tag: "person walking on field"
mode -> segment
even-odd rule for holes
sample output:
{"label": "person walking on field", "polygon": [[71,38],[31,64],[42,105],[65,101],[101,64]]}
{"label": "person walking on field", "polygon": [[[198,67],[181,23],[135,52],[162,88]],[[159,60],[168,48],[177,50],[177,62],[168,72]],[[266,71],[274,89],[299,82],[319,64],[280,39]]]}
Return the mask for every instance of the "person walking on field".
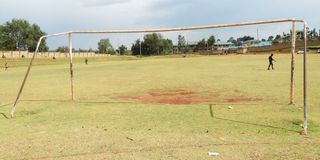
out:
{"label": "person walking on field", "polygon": [[271,66],[272,70],[274,69],[273,65],[273,61],[276,62],[275,58],[274,60],[273,58],[273,54],[271,54],[268,59],[269,59],[269,64],[268,69],[269,71]]}
{"label": "person walking on field", "polygon": [[6,72],[9,67],[7,62],[5,62],[4,66]]}
{"label": "person walking on field", "polygon": [[88,65],[88,58],[85,58],[85,64]]}

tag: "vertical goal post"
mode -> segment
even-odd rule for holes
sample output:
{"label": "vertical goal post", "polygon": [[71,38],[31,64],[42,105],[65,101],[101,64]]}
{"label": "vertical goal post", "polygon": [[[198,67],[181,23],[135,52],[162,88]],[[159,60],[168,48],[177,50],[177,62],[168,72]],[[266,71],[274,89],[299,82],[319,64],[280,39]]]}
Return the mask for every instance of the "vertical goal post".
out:
{"label": "vertical goal post", "polygon": [[198,30],[211,29],[218,28],[235,27],[267,24],[278,23],[291,23],[292,27],[291,36],[291,71],[290,94],[290,99],[289,104],[294,104],[295,89],[294,80],[295,59],[296,39],[296,23],[303,23],[304,43],[303,70],[303,103],[304,109],[303,118],[304,116],[303,130],[304,134],[307,134],[307,64],[307,59],[306,55],[307,51],[307,25],[306,21],[299,19],[278,19],[274,20],[270,20],[249,22],[227,24],[220,24],[199,26],[189,27],[173,28],[151,29],[126,30],[96,30],[98,31],[92,30],[74,31],[64,32],[42,36],[39,40],[35,51],[31,59],[26,73],[23,80],[17,96],[11,110],[11,117],[14,117],[14,113],[21,94],[23,90],[25,84],[30,72],[32,64],[34,60],[36,55],[39,51],[39,47],[43,39],[51,37],[64,35],[68,35],[68,40],[70,63],[70,67],[71,89],[71,99],[75,101],[74,88],[73,68],[72,37],[73,34],[117,34],[140,33],[146,33],[169,32],[179,31]]}

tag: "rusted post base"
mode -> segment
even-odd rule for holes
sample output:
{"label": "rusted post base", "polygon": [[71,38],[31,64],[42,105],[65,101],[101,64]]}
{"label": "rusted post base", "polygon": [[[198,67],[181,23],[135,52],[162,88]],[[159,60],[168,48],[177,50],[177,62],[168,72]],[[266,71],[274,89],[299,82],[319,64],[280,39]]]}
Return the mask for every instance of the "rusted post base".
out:
{"label": "rusted post base", "polygon": [[305,129],[299,133],[300,135],[305,136],[307,135],[307,130]]}
{"label": "rusted post base", "polygon": [[10,113],[11,118],[15,117],[14,116],[14,112],[15,112],[16,105],[14,105]]}

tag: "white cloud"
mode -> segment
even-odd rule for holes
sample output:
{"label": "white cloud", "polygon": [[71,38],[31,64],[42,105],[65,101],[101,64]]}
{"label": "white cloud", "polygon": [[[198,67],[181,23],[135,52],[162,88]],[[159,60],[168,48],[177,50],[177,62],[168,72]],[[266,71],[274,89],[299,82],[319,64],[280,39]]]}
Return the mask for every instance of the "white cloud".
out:
{"label": "white cloud", "polygon": [[99,6],[97,7],[102,6],[109,6],[118,4],[127,3],[131,1],[132,0],[81,0],[84,5],[87,6],[94,6],[96,7]]}

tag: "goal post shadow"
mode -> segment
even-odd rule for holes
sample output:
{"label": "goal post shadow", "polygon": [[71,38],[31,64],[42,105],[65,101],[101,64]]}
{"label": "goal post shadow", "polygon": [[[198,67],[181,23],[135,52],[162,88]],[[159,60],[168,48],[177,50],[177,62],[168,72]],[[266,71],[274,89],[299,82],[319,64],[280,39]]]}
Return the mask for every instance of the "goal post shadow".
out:
{"label": "goal post shadow", "polygon": [[[218,106],[224,106],[224,107],[226,109],[232,109],[234,108],[230,106],[239,105],[251,105],[249,106],[256,105],[260,105],[256,103],[246,104],[248,103],[238,104],[240,103],[234,104],[228,103],[220,104],[222,103],[217,104],[211,103],[206,106],[209,106],[209,114],[212,119],[215,119],[230,122],[242,124],[248,125],[252,125],[260,127],[276,129],[281,130],[288,131],[296,133],[299,133],[300,131],[295,130],[282,127],[275,126],[267,124],[259,123],[257,123],[245,121],[236,120],[225,117],[221,117],[221,115],[219,115],[215,114],[214,109],[215,108]],[[225,106],[229,106],[227,107],[225,107]]]}
{"label": "goal post shadow", "polygon": [[127,30],[118,30],[82,31],[71,31],[58,33],[42,36],[39,40],[37,44],[36,49],[32,56],[26,73],[23,80],[17,96],[13,105],[10,113],[12,118],[14,117],[14,113],[16,109],[17,103],[23,90],[25,84],[30,72],[32,64],[38,51],[39,51],[39,47],[43,39],[51,37],[64,35],[68,35],[69,56],[70,60],[70,64],[71,98],[73,100],[75,100],[74,89],[74,83],[73,85],[74,79],[73,75],[72,36],[74,34],[117,34],[140,33],[147,33],[170,32],[176,31],[199,30],[219,28],[233,27],[246,26],[267,24],[280,23],[291,23],[292,27],[292,34],[291,39],[292,43],[291,48],[291,71],[290,94],[290,99],[289,104],[294,104],[294,97],[295,93],[294,84],[295,55],[296,35],[296,23],[303,23],[304,41],[303,71],[303,94],[304,114],[303,112],[304,121],[303,128],[304,128],[303,132],[307,135],[307,86],[306,82],[307,78],[307,71],[306,67],[307,59],[306,55],[307,51],[307,25],[306,21],[299,19],[277,19],[275,20],[271,20],[248,22],[228,24],[223,24],[209,25],[188,27],[174,28],[149,29]]}

